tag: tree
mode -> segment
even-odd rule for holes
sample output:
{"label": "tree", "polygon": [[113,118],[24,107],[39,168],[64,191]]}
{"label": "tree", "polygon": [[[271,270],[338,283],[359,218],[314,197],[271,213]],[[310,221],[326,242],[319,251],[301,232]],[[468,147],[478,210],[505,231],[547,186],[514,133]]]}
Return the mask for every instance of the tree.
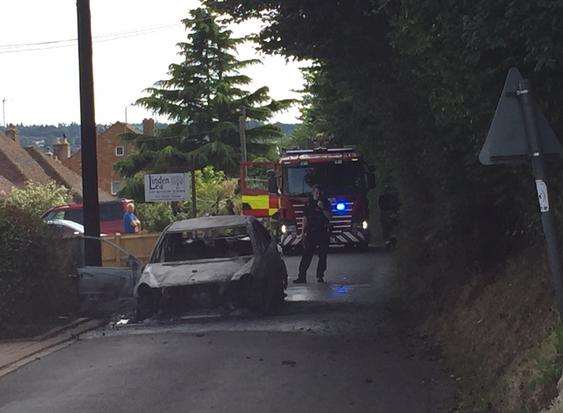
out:
{"label": "tree", "polygon": [[[307,79],[307,104],[303,113],[306,132],[329,131],[344,143],[358,144],[376,165],[378,174],[396,176],[402,200],[401,263],[413,263],[414,274],[425,275],[420,269],[438,265],[446,273],[463,274],[466,267],[478,265],[482,268],[502,261],[506,253],[537,239],[537,212],[528,187],[522,184],[530,179],[526,168],[487,169],[478,164],[477,154],[486,134],[508,67],[517,64],[530,78],[542,100],[541,105],[557,132],[563,130],[562,45],[563,26],[556,23],[563,17],[563,6],[558,2],[531,2],[520,0],[438,2],[434,0],[393,2],[374,0],[207,0],[237,21],[263,17],[264,27],[257,37],[262,50],[300,59],[312,59],[315,63],[314,71]],[[563,178],[562,167],[558,165],[556,186]]]}
{"label": "tree", "polygon": [[41,184],[30,182],[23,187],[19,188],[14,188],[6,198],[5,203],[6,205],[19,208],[36,217],[39,217],[50,208],[68,203],[72,200],[72,196],[70,190],[53,182],[46,184]]}
{"label": "tree", "polygon": [[270,141],[283,135],[280,128],[267,122],[273,114],[290,106],[291,100],[276,101],[270,98],[268,87],[262,87],[249,93],[245,88],[252,80],[240,72],[245,68],[260,62],[256,60],[239,60],[236,55],[237,47],[247,41],[247,38],[235,38],[222,18],[210,7],[202,7],[191,11],[189,17],[183,20],[188,33],[186,41],[178,43],[181,62],[169,65],[169,79],[160,81],[146,90],[147,96],[140,98],[136,103],[161,115],[167,116],[173,123],[156,137],[138,135],[125,137],[134,141],[139,150],[115,166],[123,176],[131,178],[141,172],[183,172],[190,168],[194,159],[197,167],[212,165],[231,174],[237,173],[240,156],[239,119],[244,110],[249,121],[259,125],[247,131],[247,145],[249,158],[266,154],[270,147]]}

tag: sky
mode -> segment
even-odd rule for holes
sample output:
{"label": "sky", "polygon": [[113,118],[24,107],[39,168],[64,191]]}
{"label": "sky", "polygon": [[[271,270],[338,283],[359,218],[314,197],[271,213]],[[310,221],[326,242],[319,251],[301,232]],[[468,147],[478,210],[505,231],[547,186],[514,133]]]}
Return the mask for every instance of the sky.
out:
{"label": "sky", "polygon": [[[48,124],[80,122],[79,94],[78,54],[76,41],[20,46],[24,44],[72,39],[76,37],[76,0],[1,0],[0,6],[0,101],[5,100],[5,119],[7,123]],[[176,43],[185,39],[186,33],[179,20],[187,16],[188,10],[198,6],[198,0],[91,0],[96,121],[102,125],[125,120],[126,111],[128,123],[138,123],[148,116],[158,120],[167,121],[133,104],[135,100],[143,95],[143,90],[158,80],[166,78],[169,64],[178,61]],[[244,45],[239,51],[239,58],[260,58],[263,64],[246,69],[244,73],[252,78],[251,90],[267,85],[273,98],[298,98],[304,80],[298,68],[304,65],[276,56],[259,55],[252,45]],[[297,122],[299,108],[295,107],[275,116],[274,121],[290,123]],[[237,36],[259,31],[260,22],[254,21],[232,28]],[[4,124],[1,112],[0,114],[0,124]]]}

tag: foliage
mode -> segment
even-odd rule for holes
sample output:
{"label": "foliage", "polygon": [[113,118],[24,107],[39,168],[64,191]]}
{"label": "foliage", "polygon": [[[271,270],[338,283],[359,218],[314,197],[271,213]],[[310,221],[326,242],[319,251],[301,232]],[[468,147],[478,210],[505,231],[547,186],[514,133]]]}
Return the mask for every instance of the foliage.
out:
{"label": "foliage", "polygon": [[[460,274],[496,265],[507,256],[538,240],[537,208],[527,167],[483,167],[478,163],[477,154],[482,145],[508,69],[516,64],[535,86],[541,107],[557,133],[563,131],[562,44],[563,27],[558,23],[563,16],[563,6],[560,2],[515,0],[485,1],[426,0],[393,2],[373,0],[349,0],[344,8],[342,0],[265,0],[207,0],[213,5],[230,14],[235,20],[262,17],[266,25],[257,37],[263,51],[316,62],[307,75],[304,121],[309,134],[318,131],[333,133],[340,143],[357,143],[376,166],[379,178],[395,177],[402,199],[399,263],[403,269],[433,287],[448,283],[430,282],[435,276]],[[552,188],[562,184],[561,165],[551,167],[554,177]],[[551,191],[556,211],[561,196]]]}
{"label": "foliage", "polygon": [[207,166],[201,170],[196,172],[196,188],[198,213],[205,214],[217,215],[225,212],[225,202],[229,199],[235,201],[235,193],[237,186],[237,180],[227,178],[224,172],[216,170],[211,166]]}
{"label": "foliage", "polygon": [[280,128],[267,122],[273,114],[290,106],[291,100],[274,100],[270,98],[268,87],[262,87],[251,92],[244,89],[252,80],[241,73],[244,68],[261,62],[257,60],[239,60],[236,55],[236,48],[246,42],[248,38],[235,38],[222,19],[212,8],[204,7],[192,10],[187,18],[183,20],[187,33],[187,39],[178,45],[181,62],[169,65],[169,79],[162,80],[146,90],[147,96],[140,98],[138,104],[160,115],[167,116],[173,123],[156,137],[137,135],[127,137],[136,143],[138,151],[119,163],[116,168],[124,176],[132,178],[140,172],[184,172],[195,163],[196,168],[213,165],[230,174],[237,174],[240,154],[239,119],[244,110],[248,121],[254,123],[254,127],[247,130],[247,145],[249,158],[266,154],[270,148],[270,141],[283,135]]}
{"label": "foliage", "polygon": [[174,221],[174,215],[169,203],[142,203],[140,204],[136,204],[136,214],[141,222],[143,229],[153,232],[160,232],[169,224]]}
{"label": "foliage", "polygon": [[52,207],[68,203],[72,200],[72,196],[70,190],[63,186],[57,184],[52,181],[47,184],[41,184],[30,182],[23,187],[19,188],[14,188],[5,200],[6,204],[12,206],[28,211],[32,215],[39,217],[45,212]]}
{"label": "foliage", "polygon": [[0,337],[6,337],[19,332],[26,325],[30,323],[38,324],[50,318],[74,310],[77,302],[73,281],[68,275],[68,255],[59,238],[36,214],[11,206],[0,206],[0,242],[2,246],[0,253],[0,330]]}

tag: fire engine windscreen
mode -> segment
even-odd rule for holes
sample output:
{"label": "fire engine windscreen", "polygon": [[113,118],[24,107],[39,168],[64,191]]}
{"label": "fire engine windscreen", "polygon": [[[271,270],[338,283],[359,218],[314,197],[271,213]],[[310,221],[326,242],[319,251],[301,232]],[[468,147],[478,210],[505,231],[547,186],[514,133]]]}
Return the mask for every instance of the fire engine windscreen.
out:
{"label": "fire engine windscreen", "polygon": [[158,262],[179,262],[204,259],[231,258],[253,255],[253,250],[251,241],[245,226],[237,226],[233,227],[179,232],[173,232],[166,234],[162,244],[158,256]]}
{"label": "fire engine windscreen", "polygon": [[340,164],[332,163],[323,163],[295,166],[287,166],[285,177],[285,190],[288,195],[300,196],[309,194],[313,185],[319,184],[328,195],[336,195],[345,194],[362,193],[366,191],[366,176],[364,168],[362,164],[358,162],[345,162]]}

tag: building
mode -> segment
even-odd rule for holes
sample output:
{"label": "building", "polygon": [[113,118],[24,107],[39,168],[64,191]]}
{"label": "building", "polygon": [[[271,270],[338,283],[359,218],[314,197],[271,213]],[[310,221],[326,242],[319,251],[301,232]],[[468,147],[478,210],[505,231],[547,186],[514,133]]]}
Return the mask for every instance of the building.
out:
{"label": "building", "polygon": [[[76,202],[82,200],[82,181],[81,177],[56,159],[40,152],[36,147],[23,148],[20,144],[17,130],[13,125],[9,125],[5,135],[0,132],[0,196],[4,196],[10,193],[13,188],[25,186],[29,182],[44,184],[53,181],[70,189]],[[116,199],[105,191],[101,190],[99,194],[100,201],[108,201]]]}
{"label": "building", "polygon": [[[123,184],[123,179],[114,169],[114,165],[125,157],[134,149],[134,145],[123,141],[121,135],[132,133],[136,134],[140,133],[136,129],[129,125],[121,122],[117,122],[97,136],[98,188],[113,195],[117,195]],[[81,176],[81,149],[72,154],[70,152],[69,142],[64,138],[54,145],[53,152],[54,156],[58,159],[67,167]],[[154,136],[155,123],[153,119],[145,119],[143,122],[143,135],[148,136]]]}

